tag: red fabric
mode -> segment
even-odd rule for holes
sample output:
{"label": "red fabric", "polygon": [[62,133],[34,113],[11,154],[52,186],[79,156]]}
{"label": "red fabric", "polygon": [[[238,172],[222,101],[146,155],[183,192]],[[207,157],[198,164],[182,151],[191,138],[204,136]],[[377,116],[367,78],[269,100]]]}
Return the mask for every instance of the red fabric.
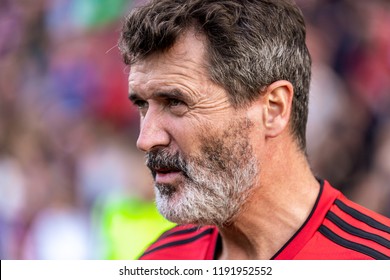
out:
{"label": "red fabric", "polygon": [[314,235],[324,219],[329,209],[340,192],[331,187],[327,182],[324,182],[324,186],[322,188],[316,203],[312,212],[305,224],[301,228],[286,244],[283,249],[283,250],[276,254],[275,259],[293,259],[298,254]]}
{"label": "red fabric", "polygon": [[[186,260],[207,259],[211,260],[213,258],[218,236],[218,230],[214,227],[199,227],[192,225],[187,225],[183,226],[178,226],[166,232],[153,244],[148,248],[140,259],[143,260],[177,260],[175,259]],[[189,231],[191,232],[184,232]]]}
{"label": "red fabric", "polygon": [[[281,260],[299,260],[362,259],[390,259],[390,219],[380,215],[352,202],[331,186],[328,182],[324,181],[315,205],[307,220],[297,232],[275,255],[272,259]],[[158,260],[167,259],[184,259],[188,260],[193,259],[209,260],[214,258],[218,236],[218,231],[216,227],[197,227],[193,225],[178,226],[162,235],[156,242],[147,249],[141,260],[152,259]]]}

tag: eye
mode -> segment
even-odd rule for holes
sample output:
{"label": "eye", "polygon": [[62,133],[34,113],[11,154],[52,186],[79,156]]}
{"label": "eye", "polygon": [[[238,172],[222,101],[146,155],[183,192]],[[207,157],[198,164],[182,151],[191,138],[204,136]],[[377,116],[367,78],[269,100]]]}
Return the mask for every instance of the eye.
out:
{"label": "eye", "polygon": [[137,108],[141,116],[145,116],[149,106],[148,102],[140,99],[136,100],[134,100],[133,103]]}
{"label": "eye", "polygon": [[138,107],[139,110],[146,109],[148,106],[148,102],[147,102],[143,100],[136,100],[133,102],[136,107]]}
{"label": "eye", "polygon": [[167,101],[169,107],[174,107],[182,105],[185,105],[184,102],[181,101],[181,100],[173,98],[168,99],[168,103]]}
{"label": "eye", "polygon": [[186,103],[179,99],[175,98],[169,98],[167,99],[166,100],[166,106],[170,111],[172,113],[175,115],[180,116],[184,115],[188,110],[189,109]]}

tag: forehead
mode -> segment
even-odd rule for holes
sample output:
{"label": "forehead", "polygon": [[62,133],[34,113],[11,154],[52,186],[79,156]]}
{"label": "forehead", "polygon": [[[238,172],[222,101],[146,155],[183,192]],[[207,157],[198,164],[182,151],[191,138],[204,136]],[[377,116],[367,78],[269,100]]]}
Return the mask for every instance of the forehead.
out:
{"label": "forehead", "polygon": [[203,36],[192,31],[188,31],[179,38],[172,48],[164,52],[158,52],[151,54],[131,65],[129,80],[130,89],[138,92],[160,86],[163,84],[176,83],[194,83],[201,85],[207,81],[210,81],[206,66],[205,53],[205,45]]}

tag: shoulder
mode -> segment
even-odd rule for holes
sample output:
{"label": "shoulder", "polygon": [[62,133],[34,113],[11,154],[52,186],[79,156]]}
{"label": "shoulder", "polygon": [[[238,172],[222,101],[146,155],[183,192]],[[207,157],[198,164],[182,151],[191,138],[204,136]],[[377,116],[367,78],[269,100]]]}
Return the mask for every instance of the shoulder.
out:
{"label": "shoulder", "polygon": [[372,259],[390,259],[390,219],[368,209],[347,199],[344,195],[339,195],[326,215],[325,219],[319,230],[322,235],[334,243],[345,249],[365,256]]}
{"label": "shoulder", "polygon": [[177,226],[172,229],[165,232],[148,248],[140,258],[142,260],[152,259],[156,260],[171,259],[212,259],[218,235],[218,231],[216,227],[210,226],[206,226],[202,227],[193,225],[180,225],[182,226]]}

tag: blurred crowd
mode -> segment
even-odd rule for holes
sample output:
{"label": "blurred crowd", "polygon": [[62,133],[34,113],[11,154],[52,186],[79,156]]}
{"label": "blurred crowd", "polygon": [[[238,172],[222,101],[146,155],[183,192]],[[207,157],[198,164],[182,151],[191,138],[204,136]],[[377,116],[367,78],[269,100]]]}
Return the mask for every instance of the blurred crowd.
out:
{"label": "blurred crowd", "polygon": [[[124,17],[130,9],[143,1],[119,0],[0,0],[0,259],[134,259],[152,239],[173,225],[160,216],[154,206],[152,182],[144,163],[143,155],[135,149],[135,141],[138,131],[138,114],[127,99],[127,77],[129,69],[123,64],[116,45]],[[316,176],[328,180],[355,201],[390,217],[390,31],[390,2],[377,0],[297,0],[305,15],[308,35],[307,42],[313,58],[313,76],[308,127],[308,156]]]}

